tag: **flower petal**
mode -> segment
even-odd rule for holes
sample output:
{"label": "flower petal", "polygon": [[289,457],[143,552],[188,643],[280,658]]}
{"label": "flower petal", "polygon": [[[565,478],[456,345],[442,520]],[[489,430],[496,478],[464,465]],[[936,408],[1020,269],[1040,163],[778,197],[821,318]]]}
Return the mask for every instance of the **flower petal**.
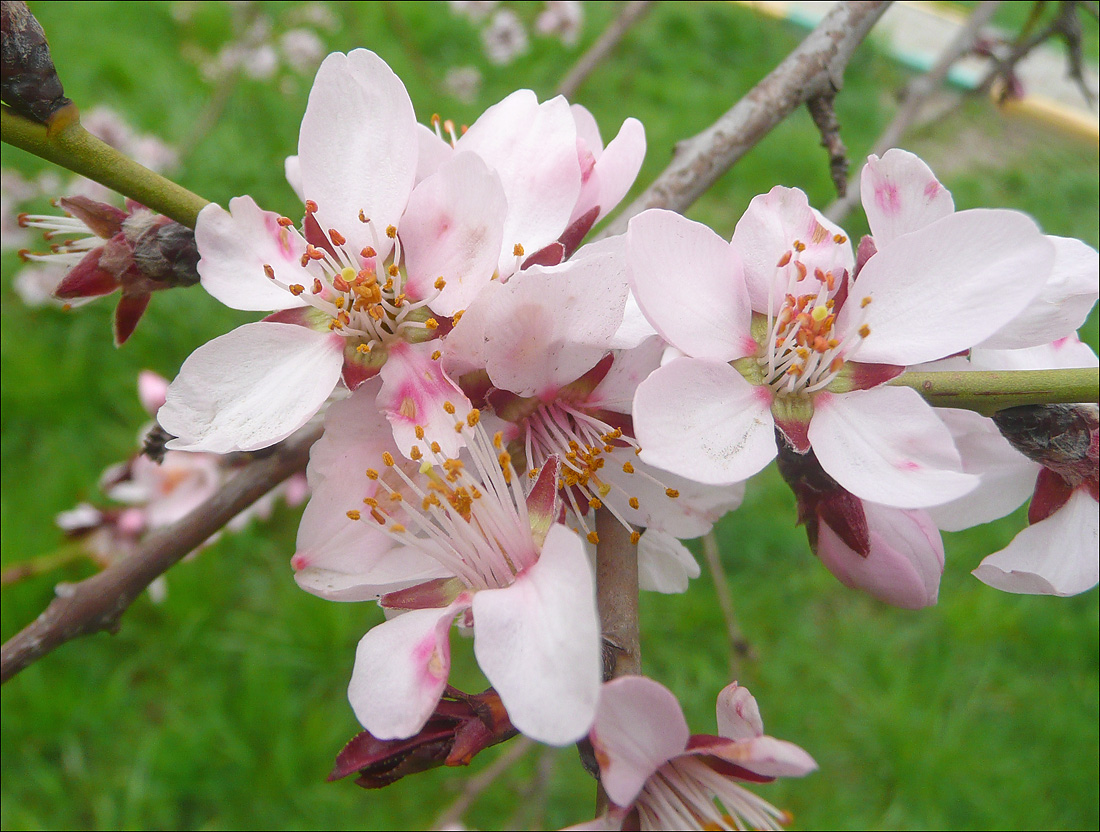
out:
{"label": "flower petal", "polygon": [[1085,488],[1078,488],[1065,505],[1045,519],[1022,530],[1006,548],[985,558],[973,574],[988,585],[1006,592],[1068,596],[1082,593],[1096,586],[1100,578],[1098,559],[1100,536],[1100,516],[1096,501]]}
{"label": "flower petal", "polygon": [[633,420],[636,436],[642,448],[641,459],[653,465],[704,484],[729,484],[744,480],[756,473],[775,457],[774,421],[770,411],[771,395],[769,389],[751,385],[730,365],[684,357],[673,360],[650,375],[639,387],[634,401]]}
{"label": "flower petal", "polygon": [[819,523],[817,554],[829,570],[846,586],[864,591],[883,602],[907,609],[917,609],[936,604],[940,579],[944,566],[944,548],[938,531],[927,512],[891,508],[863,500],[863,508],[869,529],[870,551],[864,556],[852,550],[829,525]]}
{"label": "flower petal", "polygon": [[659,334],[687,355],[718,361],[727,361],[752,354],[757,346],[750,334],[751,311],[741,265],[733,248],[707,227],[669,211],[649,210],[631,218],[626,236],[630,284],[638,305]]}
{"label": "flower petal", "polygon": [[686,592],[690,579],[697,578],[700,574],[700,568],[691,553],[681,542],[671,535],[654,528],[648,528],[641,536],[637,548],[639,588],[648,591],[654,591],[668,594]]}
{"label": "flower petal", "polygon": [[360,211],[374,223],[380,234],[390,225],[397,225],[413,187],[418,155],[417,125],[411,101],[401,81],[381,58],[366,49],[357,49],[347,54],[332,53],[323,61],[317,73],[300,129],[299,155],[303,193],[319,205],[315,216],[323,231],[335,227],[349,242],[352,251],[374,244],[369,228],[358,220]]}
{"label": "flower petal", "polygon": [[343,338],[290,324],[259,322],[244,325],[200,347],[186,360],[168,390],[166,403],[158,413],[159,424],[176,438],[167,443],[167,448],[220,453],[257,450],[279,442],[303,426],[322,406],[338,382],[343,364]]}
{"label": "flower petal", "polygon": [[499,180],[475,154],[462,152],[456,155],[413,191],[400,227],[400,239],[404,248],[408,277],[407,291],[413,299],[422,299],[433,293],[435,281],[442,276],[446,285],[430,306],[435,313],[450,316],[469,305],[478,291],[490,282],[496,269],[508,204]]}
{"label": "flower petal", "polygon": [[209,204],[200,212],[195,232],[196,241],[201,257],[197,267],[204,289],[221,302],[233,308],[256,311],[289,309],[304,306],[305,302],[266,277],[264,265],[271,266],[278,280],[288,285],[299,281],[303,272],[299,260],[305,249],[305,242],[294,228],[284,228],[277,223],[278,215],[261,209],[249,196],[231,199],[229,213],[216,204]]}
{"label": "flower petal", "polygon": [[378,739],[404,739],[419,731],[434,711],[447,682],[450,666],[449,630],[456,615],[469,606],[469,595],[465,595],[444,610],[430,609],[409,611],[374,627],[360,640],[348,692],[349,701],[360,723]]}
{"label": "flower petal", "polygon": [[1054,264],[1050,275],[1037,297],[1015,318],[981,344],[982,348],[1015,349],[1045,344],[1075,334],[1077,329],[1083,325],[1098,298],[1097,274],[1100,269],[1100,257],[1095,249],[1077,239],[1047,236],[1055,251]]}
{"label": "flower petal", "polygon": [[559,96],[540,105],[531,90],[519,90],[484,112],[458,142],[455,149],[477,152],[500,177],[509,203],[498,270],[503,278],[515,271],[517,260],[512,248],[519,243],[529,256],[557,239],[567,226],[581,189],[581,174],[576,145],[576,126],[567,101]]}
{"label": "flower petal", "polygon": [[870,155],[861,173],[860,194],[876,247],[880,250],[899,236],[924,227],[955,212],[951,193],[942,186],[925,162],[910,152],[894,148],[887,151],[880,160],[876,155]]}
{"label": "flower petal", "polygon": [[746,740],[763,736],[763,724],[758,705],[755,699],[748,690],[735,682],[723,689],[719,694],[716,701],[716,715],[719,734],[724,738],[736,740]]}
{"label": "flower petal", "polygon": [[837,331],[846,335],[866,324],[870,330],[855,354],[861,362],[909,365],[937,359],[969,348],[986,339],[1023,310],[1036,295],[1050,271],[1054,258],[1053,247],[1030,218],[1016,211],[976,209],[953,214],[899,238],[867,261],[850,293],[851,301],[868,297],[873,299],[865,310],[858,301],[845,303],[838,316]]}
{"label": "flower petal", "polygon": [[862,499],[900,508],[918,508],[944,503],[961,496],[978,485],[978,476],[962,473],[960,458],[948,430],[917,392],[908,388],[883,386],[844,394],[822,394],[817,396],[808,432],[809,439],[822,466],[841,486]]}
{"label": "flower petal", "polygon": [[601,645],[593,576],[581,538],[562,525],[554,525],[547,535],[539,560],[506,588],[481,590],[474,595],[475,652],[479,665],[498,692],[516,729],[541,742],[560,746],[578,740],[587,733],[595,716],[600,687]]}
{"label": "flower petal", "polygon": [[598,207],[597,223],[619,204],[635,181],[645,156],[646,142],[644,126],[636,118],[628,118],[623,123],[617,135],[597,157],[590,178],[585,183],[571,217],[571,223],[593,207]]}
{"label": "flower petal", "polygon": [[647,779],[669,760],[683,752],[691,735],[677,699],[666,687],[651,679],[639,676],[624,676],[603,684],[599,706],[591,737],[601,767],[601,781],[611,801],[620,806],[629,806],[643,787]]}

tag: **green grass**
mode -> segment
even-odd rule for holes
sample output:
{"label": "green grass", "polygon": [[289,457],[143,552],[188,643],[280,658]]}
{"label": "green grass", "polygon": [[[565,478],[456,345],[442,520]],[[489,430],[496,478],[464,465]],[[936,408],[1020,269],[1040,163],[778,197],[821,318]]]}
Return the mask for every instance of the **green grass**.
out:
{"label": "green grass", "polygon": [[[739,678],[758,696],[769,732],[803,745],[822,766],[811,778],[760,787],[760,793],[794,813],[797,828],[1086,828],[1097,825],[1099,609],[1096,591],[1070,600],[997,594],[968,575],[984,554],[1003,546],[1023,524],[1021,515],[947,538],[948,563],[938,607],[918,613],[893,610],[843,588],[815,561],[794,521],[794,499],[772,469],[751,482],[745,505],[720,526],[723,559],[741,625],[758,657],[739,666]],[[288,569],[298,515],[281,509],[272,521],[224,539],[169,574],[169,599],[158,607],[141,598],[127,614],[120,632],[69,643],[2,687],[2,828],[423,828],[458,793],[467,771],[431,771],[377,793],[323,781],[337,750],[358,729],[344,695],[357,639],[381,617],[374,606],[325,603],[296,589]],[[142,415],[133,390],[137,370],[148,367],[171,376],[194,347],[253,316],[225,309],[197,289],[159,297],[125,349],[111,347],[109,299],[73,313],[23,307],[10,288],[17,260],[4,254],[2,293],[2,558],[5,565],[60,545],[52,516],[91,495],[100,470],[130,453]],[[646,125],[650,148],[638,189],[664,168],[677,140],[705,128],[793,47],[803,33],[729,4],[660,4],[578,94],[610,137],[624,117],[637,115]],[[49,4],[33,6],[48,34],[69,95],[83,107],[108,102],[142,129],[180,143],[200,116],[211,91],[179,53],[184,38],[214,48],[225,35],[230,16],[223,6],[204,6],[183,32],[165,4]],[[908,144],[940,173],[961,207],[1004,206],[1031,212],[1047,231],[1099,243],[1097,150],[1028,122],[1008,120],[976,101],[945,121],[915,131]],[[531,53],[506,69],[480,59],[476,29],[433,5],[335,6],[342,27],[327,37],[330,49],[371,46],[403,77],[422,120],[435,111],[467,123],[518,85],[545,96],[611,16],[610,8],[591,6],[580,49],[535,40]],[[212,200],[249,192],[266,206],[293,214],[293,195],[282,179],[282,157],[294,150],[309,81],[301,78],[287,94],[269,84],[241,81],[221,117],[180,167],[179,181]],[[683,596],[642,598],[644,669],[678,694],[695,732],[714,731],[714,695],[728,680],[729,654],[711,580],[705,573]],[[806,113],[795,114],[747,156],[688,212],[728,236],[751,197],[776,184],[799,185],[822,207],[832,198],[824,151]],[[509,770],[465,817],[471,829],[535,822],[553,829],[591,817],[593,788],[571,749],[553,751],[544,809],[525,791],[537,764],[534,753]],[[861,158],[890,117],[906,74],[886,59],[862,49],[852,63],[837,107],[853,161]],[[8,638],[48,604],[55,582],[85,577],[91,567],[75,566],[3,591],[2,636]],[[478,102],[464,105],[441,92],[446,66],[480,65],[486,79]],[[457,679],[478,684],[468,645],[455,638]],[[43,165],[5,146],[2,164],[33,172]],[[855,214],[846,225],[854,236],[867,230]],[[470,772],[481,771],[500,751],[476,759]],[[1095,312],[1084,336],[1097,347]]]}

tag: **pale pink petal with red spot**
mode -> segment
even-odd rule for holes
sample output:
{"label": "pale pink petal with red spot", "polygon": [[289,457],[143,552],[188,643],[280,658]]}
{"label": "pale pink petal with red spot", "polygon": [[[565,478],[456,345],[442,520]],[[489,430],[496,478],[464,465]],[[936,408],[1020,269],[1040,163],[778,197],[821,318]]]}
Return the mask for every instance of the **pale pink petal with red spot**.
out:
{"label": "pale pink petal with red spot", "polygon": [[909,152],[895,148],[885,152],[881,159],[874,155],[869,156],[861,174],[860,195],[876,246],[880,250],[899,236],[922,228],[955,212],[951,193],[942,186],[928,166],[920,158]]}
{"label": "pale pink petal with red spot", "polygon": [[768,464],[776,455],[773,418],[770,409],[772,396],[767,388],[752,385],[728,364],[679,357],[657,370],[639,386],[634,402],[633,421],[643,461],[705,484],[730,484],[747,479]]}
{"label": "pale pink petal with red spot", "polygon": [[719,734],[724,738],[736,740],[746,740],[763,736],[763,723],[757,702],[747,689],[734,683],[721,690],[716,701],[716,715]]}
{"label": "pale pink petal with red spot", "polygon": [[[1050,271],[1055,250],[1029,217],[1014,211],[976,209],[956,213],[894,240],[867,262],[838,316],[837,331],[851,338],[865,324],[870,331],[850,356],[864,362],[910,365],[938,359],[976,345],[1014,318],[1034,299]],[[862,302],[866,296],[872,299],[865,309]]]}
{"label": "pale pink petal with red spot", "polygon": [[514,725],[524,734],[547,744],[562,745],[576,741],[587,733],[596,714],[601,672],[601,639],[596,609],[594,580],[581,538],[558,523],[548,531],[538,562],[517,576],[514,584],[502,589],[484,589],[474,594],[475,654],[479,665],[500,696]]}
{"label": "pale pink petal with red spot", "polygon": [[378,739],[402,739],[416,734],[432,714],[446,685],[450,667],[449,631],[454,618],[469,606],[469,596],[465,594],[447,608],[409,611],[374,627],[360,640],[348,692],[349,701],[360,723]]}
{"label": "pale pink petal with red spot", "polygon": [[[356,252],[369,245],[377,246],[367,226],[359,221],[359,212],[372,221],[381,236],[388,225],[397,225],[413,187],[418,155],[417,126],[412,104],[402,82],[382,59],[366,49],[357,49],[347,54],[331,53],[319,67],[299,132],[299,158],[303,194],[319,206],[315,217],[324,231],[334,228],[349,241],[350,249]],[[380,237],[386,250],[377,252],[383,257],[388,254],[388,237]]]}
{"label": "pale pink petal with red spot", "polygon": [[168,443],[168,448],[219,453],[256,450],[273,444],[292,434],[313,417],[335,389],[342,368],[344,339],[330,333],[323,333],[290,324],[260,322],[244,325],[197,348],[185,362],[168,390],[166,403],[157,414],[162,428],[177,437]]}
{"label": "pale pink petal with red spot", "polygon": [[1008,547],[985,558],[973,574],[989,586],[1012,593],[1070,596],[1084,592],[1096,586],[1100,578],[1100,514],[1096,500],[1083,487],[1075,490],[1065,505],[1045,519],[1022,530]]}
{"label": "pale pink petal with red spot", "polygon": [[637,119],[627,118],[615,138],[600,152],[596,153],[591,175],[583,184],[580,196],[571,216],[571,223],[593,207],[599,206],[598,221],[615,208],[633,185],[645,156],[646,144],[644,127]]}
{"label": "pale pink petal with red spot", "polygon": [[493,277],[501,244],[507,204],[500,181],[475,154],[462,152],[456,155],[414,189],[400,227],[399,237],[403,247],[408,279],[405,291],[416,301],[435,293],[435,282],[441,277],[446,285],[431,303],[432,312],[448,316],[469,305],[476,295]]}
{"label": "pale pink petal with red spot", "polygon": [[630,806],[650,776],[670,759],[683,753],[691,734],[676,697],[660,683],[642,676],[624,676],[603,685],[597,714],[591,737],[601,761],[601,779],[610,799],[619,806]]}
{"label": "pale pink petal with red spot", "polygon": [[631,288],[640,308],[653,326],[670,343],[688,355],[718,361],[730,361],[753,353],[757,347],[750,334],[751,310],[739,259],[734,249],[707,227],[669,211],[648,210],[631,219],[627,233],[627,255]]}
{"label": "pale pink petal with red spot", "polygon": [[[221,302],[233,308],[254,311],[281,310],[304,306],[305,302],[282,287],[307,279],[299,262],[307,246],[296,229],[278,225],[278,214],[261,210],[250,196],[230,199],[230,212],[210,203],[200,212],[195,232],[196,241],[201,258],[197,266],[204,289]],[[265,274],[265,266],[270,266],[281,285],[277,285]]]}
{"label": "pale pink petal with red spot", "polygon": [[900,508],[917,508],[940,504],[961,496],[977,486],[979,477],[963,473],[960,458],[947,428],[917,392],[908,388],[884,386],[845,394],[818,394],[807,435],[822,466],[840,485],[860,498]]}

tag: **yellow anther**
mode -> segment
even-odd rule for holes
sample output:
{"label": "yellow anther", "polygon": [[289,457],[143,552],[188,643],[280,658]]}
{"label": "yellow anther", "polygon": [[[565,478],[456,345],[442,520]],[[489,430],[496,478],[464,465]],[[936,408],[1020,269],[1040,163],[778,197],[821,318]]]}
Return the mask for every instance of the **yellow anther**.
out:
{"label": "yellow anther", "polygon": [[466,419],[467,423],[470,427],[474,427],[479,423],[480,417],[480,411],[474,407],[467,415]]}
{"label": "yellow anther", "polygon": [[390,239],[394,239],[397,234],[397,229],[394,225],[389,225],[386,229],[386,234]]}
{"label": "yellow anther", "polygon": [[383,463],[388,467],[393,467],[395,463],[393,458],[391,454],[387,451],[388,452],[383,452],[382,457]]}
{"label": "yellow anther", "polygon": [[404,498],[400,492],[392,492],[389,496],[390,502],[402,502]]}
{"label": "yellow anther", "polygon": [[430,330],[434,330],[438,328],[439,325],[437,320],[434,318],[428,318],[425,322],[426,328]]}
{"label": "yellow anther", "polygon": [[343,308],[345,304],[345,298],[341,296],[337,298],[333,301],[335,306],[339,309]]}
{"label": "yellow anther", "polygon": [[438,277],[434,283],[434,287],[438,290],[442,290],[445,286],[446,282],[442,276]]}
{"label": "yellow anther", "polygon": [[441,357],[441,351],[437,350],[431,354],[431,360],[439,360]]}
{"label": "yellow anther", "polygon": [[667,488],[665,492],[667,497],[674,499],[679,497],[679,491],[675,489],[671,488]]}
{"label": "yellow anther", "polygon": [[410,458],[415,461],[421,459],[423,455],[419,447],[413,446],[410,450]]}
{"label": "yellow anther", "polygon": [[622,469],[624,473],[633,474],[635,469],[632,464],[628,461],[623,464]]}
{"label": "yellow anther", "polygon": [[263,269],[266,276],[270,279],[275,279],[275,274],[273,268],[268,264],[264,264]]}
{"label": "yellow anther", "polygon": [[290,292],[294,295],[297,296],[301,295],[305,290],[304,286],[300,284],[293,284],[288,287]]}
{"label": "yellow anther", "polygon": [[418,440],[423,440],[425,437],[425,432],[423,427],[417,424],[414,428],[414,432]]}
{"label": "yellow anther", "polygon": [[452,319],[452,323],[457,326],[463,315],[465,310],[459,310],[454,313]]}
{"label": "yellow anther", "polygon": [[[399,267],[395,264],[391,264],[387,269],[387,273],[392,277],[397,277],[400,273]],[[389,288],[389,284],[387,284],[387,288]]]}
{"label": "yellow anther", "polygon": [[601,497],[606,498],[610,492],[611,488],[610,484],[606,483],[600,483],[597,489]]}
{"label": "yellow anther", "polygon": [[360,512],[357,510],[350,510],[346,512],[346,516],[350,519],[356,521],[360,519]]}
{"label": "yellow anther", "polygon": [[638,510],[640,505],[639,501],[637,497],[631,497],[628,501],[628,503],[632,509]]}
{"label": "yellow anther", "polygon": [[372,497],[366,497],[363,499],[363,503],[373,508],[377,508],[378,504],[377,500]]}
{"label": "yellow anther", "polygon": [[868,325],[864,324],[859,328],[858,332],[861,337],[865,338],[869,335],[871,331]]}
{"label": "yellow anther", "polygon": [[361,343],[356,347],[356,351],[361,354],[365,354],[371,352],[371,341],[366,343]]}
{"label": "yellow anther", "polygon": [[406,532],[406,528],[402,524],[398,523],[394,523],[390,528],[391,532],[399,534],[402,534]]}
{"label": "yellow anther", "polygon": [[631,543],[636,545],[640,541],[641,533],[635,530],[631,532],[630,539]]}
{"label": "yellow anther", "polygon": [[449,401],[444,401],[443,408],[448,415],[454,415],[456,412],[455,406]]}
{"label": "yellow anther", "polygon": [[587,534],[587,539],[590,543],[595,544],[599,544],[599,538],[596,532],[592,531]]}
{"label": "yellow anther", "polygon": [[598,509],[602,508],[602,502],[597,498],[593,496],[589,500],[589,506],[594,509]]}
{"label": "yellow anther", "polygon": [[433,441],[429,446],[433,453],[437,454],[441,454],[441,448],[437,441]]}
{"label": "yellow anther", "polygon": [[513,252],[514,256],[519,257],[524,255],[524,248],[521,244],[517,243],[514,245]]}
{"label": "yellow anther", "polygon": [[378,480],[379,476],[378,472],[374,469],[366,469],[366,475],[369,479],[374,480]]}
{"label": "yellow anther", "polygon": [[795,240],[793,244],[794,251],[801,252],[805,251],[806,247],[805,244],[798,240]]}
{"label": "yellow anther", "polygon": [[493,443],[494,447],[498,449],[502,449],[503,445],[503,437],[502,432],[498,431],[494,433],[493,439]]}
{"label": "yellow anther", "polygon": [[839,233],[834,235],[833,242],[839,245],[847,242],[847,237]]}
{"label": "yellow anther", "polygon": [[864,308],[869,305],[872,301],[871,297],[867,296],[862,299],[860,306]]}
{"label": "yellow anther", "polygon": [[528,471],[528,477],[533,480],[537,478],[539,474],[540,470],[539,468],[534,468]]}

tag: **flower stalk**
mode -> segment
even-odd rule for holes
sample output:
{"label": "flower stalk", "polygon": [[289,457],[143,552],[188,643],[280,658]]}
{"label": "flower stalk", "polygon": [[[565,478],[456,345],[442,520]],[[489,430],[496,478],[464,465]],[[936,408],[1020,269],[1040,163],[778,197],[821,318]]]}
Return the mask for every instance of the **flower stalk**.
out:
{"label": "flower stalk", "polygon": [[0,107],[0,137],[2,141],[95,181],[129,198],[190,228],[194,228],[199,213],[209,201],[139,164],[85,130],[81,124],[75,106],[70,105],[54,117],[48,126],[22,116],[7,106]]}
{"label": "flower stalk", "polygon": [[922,372],[907,372],[886,383],[895,386],[904,386],[914,389],[933,406],[967,409],[988,416],[999,410],[1023,405],[1096,402],[1100,394],[1100,377],[1094,368],[1075,369],[992,371]]}

